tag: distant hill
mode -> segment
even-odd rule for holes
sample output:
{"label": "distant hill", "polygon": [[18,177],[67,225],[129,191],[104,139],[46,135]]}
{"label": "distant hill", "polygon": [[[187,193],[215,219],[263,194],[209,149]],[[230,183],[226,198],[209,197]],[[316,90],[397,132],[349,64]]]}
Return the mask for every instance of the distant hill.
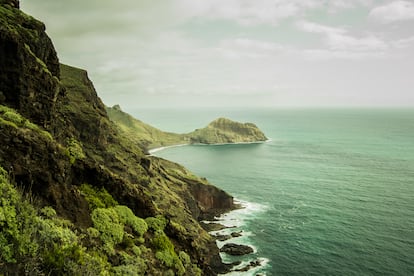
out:
{"label": "distant hill", "polygon": [[219,118],[213,121],[204,128],[197,129],[190,133],[180,134],[162,131],[143,122],[122,111],[119,105],[105,108],[109,117],[129,139],[135,142],[142,147],[148,150],[160,147],[167,146],[185,144],[212,144],[235,143],[246,143],[267,141],[267,137],[254,123],[244,123],[236,122],[226,118]]}

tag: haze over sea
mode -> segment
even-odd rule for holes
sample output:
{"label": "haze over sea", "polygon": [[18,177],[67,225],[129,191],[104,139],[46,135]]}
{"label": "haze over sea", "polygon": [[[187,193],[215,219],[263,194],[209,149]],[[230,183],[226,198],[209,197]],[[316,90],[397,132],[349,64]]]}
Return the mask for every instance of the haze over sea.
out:
{"label": "haze over sea", "polygon": [[164,130],[179,132],[186,132],[203,127],[216,117],[223,116],[236,120],[256,123],[272,141],[260,144],[174,147],[160,151],[155,155],[181,163],[194,172],[209,179],[211,183],[227,191],[238,199],[249,203],[247,209],[226,217],[244,231],[244,236],[234,241],[253,245],[257,251],[240,259],[247,261],[262,258],[269,262],[255,271],[239,275],[252,275],[258,273],[276,275],[414,275],[414,110],[382,109],[286,109],[282,110],[266,109],[225,110],[215,109],[195,110],[138,110],[130,111],[134,116]]}

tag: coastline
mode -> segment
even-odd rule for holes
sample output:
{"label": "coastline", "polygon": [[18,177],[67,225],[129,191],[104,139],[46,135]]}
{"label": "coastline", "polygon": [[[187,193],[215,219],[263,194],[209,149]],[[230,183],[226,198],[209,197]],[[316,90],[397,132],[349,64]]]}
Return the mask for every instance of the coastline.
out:
{"label": "coastline", "polygon": [[[213,224],[220,229],[209,231],[209,234],[216,239],[216,244],[219,249],[223,247],[224,245],[232,243],[243,246],[247,246],[253,249],[252,253],[245,254],[238,256],[232,256],[224,252],[220,252],[220,256],[224,264],[230,266],[229,271],[220,275],[237,275],[241,276],[258,275],[266,275],[264,271],[269,264],[270,260],[259,255],[257,246],[252,242],[251,237],[255,237],[255,234],[247,230],[246,222],[251,217],[255,217],[259,213],[265,212],[268,206],[257,203],[250,202],[238,199],[234,199],[234,202],[239,208],[224,213],[216,217],[212,220],[205,220],[201,222],[204,224]],[[227,239],[223,240],[219,240],[219,236],[231,236]],[[238,235],[231,235],[235,233]]]}
{"label": "coastline", "polygon": [[[237,246],[250,247],[254,252],[233,256],[224,252],[220,252],[221,263],[224,268],[218,275],[227,276],[235,276],[266,275],[265,271],[270,263],[270,259],[259,256],[260,252],[251,239],[256,235],[246,229],[246,221],[251,217],[255,217],[257,214],[265,211],[267,206],[234,198],[234,208],[217,213],[206,219],[199,221],[200,225],[215,239],[216,246],[220,250],[227,244],[236,244]],[[261,144],[272,142],[271,137],[265,141],[226,143],[216,143],[212,144],[192,143],[181,144],[159,147],[148,150],[148,155],[155,156],[156,152],[175,147],[179,147],[192,145],[199,146],[213,146],[236,145]],[[224,240],[220,240],[220,236],[230,236]],[[238,234],[233,236],[236,232]]]}
{"label": "coastline", "polygon": [[149,149],[147,151],[149,155],[153,155],[156,151],[157,152],[167,149],[177,147],[188,146],[192,145],[199,146],[214,146],[233,145],[238,145],[257,144],[261,144],[268,143],[274,141],[270,138],[265,141],[244,142],[240,142],[218,143],[207,144],[201,143],[193,143],[179,144],[166,146]]}

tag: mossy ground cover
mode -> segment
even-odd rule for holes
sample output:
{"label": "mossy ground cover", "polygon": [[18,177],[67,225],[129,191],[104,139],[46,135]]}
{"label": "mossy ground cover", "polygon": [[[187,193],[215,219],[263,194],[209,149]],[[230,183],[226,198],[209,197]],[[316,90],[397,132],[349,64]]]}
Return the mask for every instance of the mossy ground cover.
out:
{"label": "mossy ground cover", "polygon": [[[192,264],[188,255],[184,252],[175,252],[173,244],[163,231],[167,223],[166,219],[162,217],[142,219],[134,215],[132,211],[126,206],[120,205],[103,189],[95,188],[89,185],[83,185],[81,189],[83,194],[91,204],[93,228],[83,229],[76,228],[70,221],[59,218],[54,209],[49,206],[39,208],[19,191],[10,180],[7,172],[0,166],[0,270],[4,273],[16,273],[27,274],[28,272],[39,275],[47,274],[60,275],[143,275],[152,269],[153,262],[159,262],[159,271],[164,265],[165,271],[169,271],[174,275],[196,275],[201,271]],[[151,233],[146,234],[149,228],[147,222],[150,224]],[[148,238],[146,242],[144,235]]]}
{"label": "mossy ground cover", "polygon": [[20,129],[25,130],[23,129],[34,131],[39,134],[40,134],[45,137],[49,140],[53,140],[53,138],[51,134],[47,131],[41,128],[37,125],[33,123],[32,122],[21,115],[15,110],[9,107],[2,105],[0,105],[0,124],[2,124],[10,126],[17,129]]}

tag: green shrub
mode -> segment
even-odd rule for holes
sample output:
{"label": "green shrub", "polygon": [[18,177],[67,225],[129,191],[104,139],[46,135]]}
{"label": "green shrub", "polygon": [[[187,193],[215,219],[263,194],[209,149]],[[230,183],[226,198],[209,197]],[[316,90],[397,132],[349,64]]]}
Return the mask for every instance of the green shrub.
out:
{"label": "green shrub", "polygon": [[155,217],[149,217],[145,219],[146,222],[149,228],[153,229],[155,232],[158,231],[164,231],[165,228],[168,222],[166,218],[162,216],[159,215]]}
{"label": "green shrub", "polygon": [[40,210],[40,214],[46,218],[50,219],[55,218],[56,218],[57,215],[55,210],[51,207],[49,206],[47,206],[45,207]]}
{"label": "green shrub", "polygon": [[35,210],[28,202],[24,201],[21,196],[12,184],[10,184],[7,173],[4,169],[0,167],[0,263],[17,263],[22,256],[26,256],[30,257],[36,254],[38,246],[33,240]]}
{"label": "green shrub", "polygon": [[100,188],[94,187],[88,184],[85,184],[81,185],[80,190],[88,203],[91,210],[93,210],[97,208],[105,208],[112,207],[118,205],[118,202],[107,192],[105,188]]}
{"label": "green shrub", "polygon": [[78,244],[78,237],[71,229],[67,227],[66,223],[59,223],[59,219],[44,219],[40,217],[36,217],[36,227],[38,230],[39,239],[42,244],[55,244],[55,243],[63,245]]}
{"label": "green shrub", "polygon": [[31,122],[27,119],[25,118],[21,115],[15,110],[6,106],[0,105],[0,123],[5,124],[7,124],[15,128],[23,127],[35,131],[40,134],[44,136],[49,140],[53,140],[53,139],[52,135],[48,132],[44,130],[43,130],[37,125]]}
{"label": "green shrub", "polygon": [[175,259],[174,255],[170,253],[172,252],[166,251],[158,251],[155,256],[160,262],[168,267],[173,267],[175,263],[176,257]]}
{"label": "green shrub", "polygon": [[186,252],[182,251],[180,251],[179,254],[179,258],[185,266],[191,265],[191,261],[190,257]]}
{"label": "green shrub", "polygon": [[84,154],[82,146],[80,142],[73,138],[69,138],[68,140],[67,138],[66,145],[67,149],[66,153],[68,156],[71,164],[73,164],[77,161],[75,160],[80,160],[85,158],[85,154]]}
{"label": "green shrub", "polygon": [[77,269],[75,267],[83,264],[83,258],[85,254],[84,249],[78,245],[66,245],[62,246],[54,243],[52,248],[46,251],[43,257],[44,266],[47,271],[53,272],[54,275],[63,275]]}
{"label": "green shrub", "polygon": [[130,255],[124,252],[119,253],[120,259],[120,264],[122,265],[113,268],[111,272],[116,275],[144,275],[147,268],[145,261],[141,258],[134,255]]}
{"label": "green shrub", "polygon": [[124,234],[124,225],[120,221],[117,212],[112,208],[98,208],[93,211],[91,216],[94,226],[101,234],[101,238],[104,243],[105,251],[110,254],[114,254],[114,246],[122,242]]}
{"label": "green shrub", "polygon": [[174,252],[174,246],[173,244],[167,236],[162,232],[157,232],[154,237],[151,241],[151,243],[153,247],[156,251],[165,251]]}
{"label": "green shrub", "polygon": [[[170,268],[174,268],[178,276],[179,275],[184,275],[186,270],[181,260],[174,250],[174,246],[170,239],[166,236],[164,232],[160,232],[156,232],[154,237],[151,241],[151,244],[156,251],[155,257],[163,264]],[[182,253],[181,256],[186,261],[188,260]]]}
{"label": "green shrub", "polygon": [[135,216],[131,209],[126,206],[120,205],[114,207],[119,217],[120,221],[126,225],[128,225],[137,233],[138,233],[140,237],[148,230],[148,226],[145,220],[141,218]]}

